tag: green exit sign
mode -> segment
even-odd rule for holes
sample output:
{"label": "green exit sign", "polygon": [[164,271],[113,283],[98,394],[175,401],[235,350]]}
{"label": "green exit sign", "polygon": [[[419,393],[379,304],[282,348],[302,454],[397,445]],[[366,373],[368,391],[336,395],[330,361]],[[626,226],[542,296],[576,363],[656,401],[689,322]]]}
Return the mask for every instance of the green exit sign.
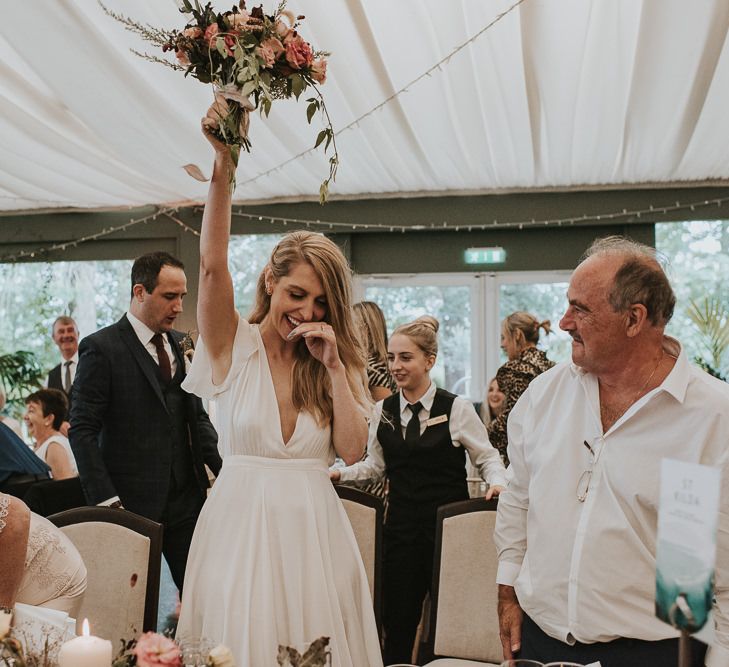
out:
{"label": "green exit sign", "polygon": [[469,248],[465,250],[464,260],[466,264],[495,264],[504,263],[506,259],[506,252],[504,248],[500,247],[485,247],[483,248]]}

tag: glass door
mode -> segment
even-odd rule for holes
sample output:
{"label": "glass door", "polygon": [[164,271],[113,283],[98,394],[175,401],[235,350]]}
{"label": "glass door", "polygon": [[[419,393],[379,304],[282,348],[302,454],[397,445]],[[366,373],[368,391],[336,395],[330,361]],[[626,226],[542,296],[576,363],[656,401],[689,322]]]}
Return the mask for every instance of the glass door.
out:
{"label": "glass door", "polygon": [[479,357],[478,332],[472,325],[474,312],[479,308],[476,302],[477,288],[477,278],[472,274],[419,274],[415,275],[379,276],[361,276],[356,279],[355,290],[357,300],[375,301],[384,312],[389,334],[398,326],[424,315],[431,315],[439,321],[439,352],[432,376],[438,386],[460,395],[470,396],[483,383],[479,373],[475,378],[473,372],[481,366],[473,361]]}

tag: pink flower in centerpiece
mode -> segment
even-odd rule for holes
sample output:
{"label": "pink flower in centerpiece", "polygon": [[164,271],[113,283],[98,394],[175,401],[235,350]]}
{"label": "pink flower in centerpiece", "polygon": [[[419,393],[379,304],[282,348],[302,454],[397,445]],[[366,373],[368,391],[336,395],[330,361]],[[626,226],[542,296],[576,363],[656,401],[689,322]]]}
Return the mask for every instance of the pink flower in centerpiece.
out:
{"label": "pink flower in centerpiece", "polygon": [[140,637],[136,645],[132,650],[137,659],[137,667],[182,667],[182,663],[179,648],[174,641],[157,633],[147,632]]}
{"label": "pink flower in centerpiece", "polygon": [[327,60],[323,58],[312,61],[313,62],[310,69],[312,78],[320,84],[324,84],[326,80],[327,64]]}
{"label": "pink flower in centerpiece", "polygon": [[218,27],[217,23],[212,23],[205,29],[204,36],[206,43],[210,44],[211,41],[215,38],[219,31],[219,27]]}
{"label": "pink flower in centerpiece", "polygon": [[256,49],[256,54],[264,60],[264,68],[271,68],[280,54],[285,50],[283,45],[279,40],[274,37],[270,37],[261,43]]}
{"label": "pink flower in centerpiece", "polygon": [[294,36],[286,39],[286,59],[288,63],[292,68],[297,69],[311,65],[313,58],[313,53],[310,45],[306,42],[298,35],[294,33]]}

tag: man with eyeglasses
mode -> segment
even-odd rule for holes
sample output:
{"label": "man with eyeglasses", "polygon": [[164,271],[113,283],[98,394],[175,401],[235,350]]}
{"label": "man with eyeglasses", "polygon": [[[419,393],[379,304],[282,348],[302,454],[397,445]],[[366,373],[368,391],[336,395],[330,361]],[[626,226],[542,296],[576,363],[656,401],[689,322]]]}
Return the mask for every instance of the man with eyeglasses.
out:
{"label": "man with eyeglasses", "polygon": [[[568,306],[559,326],[572,336],[572,363],[562,363],[535,379],[510,413],[508,427],[511,482],[500,497],[495,535],[499,556],[499,620],[504,655],[547,661],[568,660],[587,664],[598,660],[603,667],[639,667],[678,664],[678,632],[654,616],[655,554],[661,459],[670,458],[723,468],[723,503],[729,494],[729,386],[691,365],[678,341],[663,334],[675,306],[675,296],[653,249],[620,237],[611,237],[594,242],[573,274],[568,290]],[[692,639],[692,665],[729,666],[729,523],[725,503],[721,511],[717,551],[715,620],[717,637],[704,662],[705,646]]]}

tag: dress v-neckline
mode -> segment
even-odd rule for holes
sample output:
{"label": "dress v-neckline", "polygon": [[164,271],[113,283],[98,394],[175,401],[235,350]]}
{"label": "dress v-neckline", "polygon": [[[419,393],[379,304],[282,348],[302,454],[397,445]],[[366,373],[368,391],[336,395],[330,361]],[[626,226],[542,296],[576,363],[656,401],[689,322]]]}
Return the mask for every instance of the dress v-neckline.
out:
{"label": "dress v-neckline", "polygon": [[300,412],[297,412],[294,428],[288,440],[284,440],[283,427],[279,405],[272,373],[270,366],[270,362],[262,335],[258,327],[258,335],[259,335],[268,373],[269,382],[274,402],[276,409],[278,425],[278,432],[279,438],[285,449],[290,445],[296,434],[298,429],[299,423]]}

